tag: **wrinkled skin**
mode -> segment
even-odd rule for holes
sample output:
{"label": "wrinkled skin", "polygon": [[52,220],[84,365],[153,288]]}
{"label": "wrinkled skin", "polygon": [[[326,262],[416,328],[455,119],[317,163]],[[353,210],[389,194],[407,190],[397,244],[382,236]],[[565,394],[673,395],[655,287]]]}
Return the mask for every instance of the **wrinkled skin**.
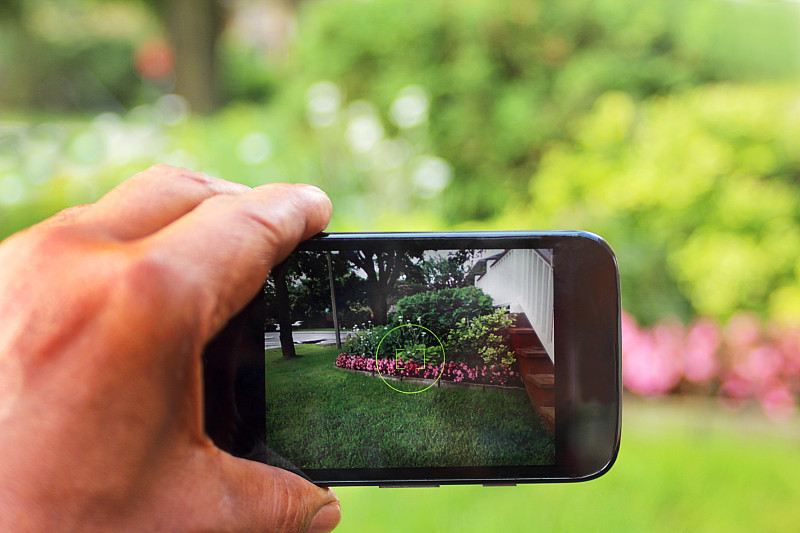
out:
{"label": "wrinkled skin", "polygon": [[193,172],[160,165],[135,175],[94,204],[69,209],[0,243],[0,531],[306,531],[331,531],[341,518],[336,494],[288,472],[230,456],[216,448],[204,432],[201,351],[212,336],[257,292],[270,269],[301,241],[324,229],[330,219],[331,201],[315,187],[274,183],[253,189]]}

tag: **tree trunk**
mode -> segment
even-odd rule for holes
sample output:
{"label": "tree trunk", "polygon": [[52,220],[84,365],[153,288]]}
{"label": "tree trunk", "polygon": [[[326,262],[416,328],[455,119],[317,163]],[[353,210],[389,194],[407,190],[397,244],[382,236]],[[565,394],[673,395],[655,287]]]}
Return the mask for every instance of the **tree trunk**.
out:
{"label": "tree trunk", "polygon": [[169,35],[175,54],[175,92],[185,97],[194,111],[203,113],[213,111],[218,104],[217,84],[216,43],[223,25],[222,9],[217,0],[171,0],[166,19]]}
{"label": "tree trunk", "polygon": [[368,281],[367,290],[368,303],[373,315],[372,320],[375,325],[386,325],[388,321],[388,307],[387,303],[388,289],[379,281]]}
{"label": "tree trunk", "polygon": [[298,357],[295,350],[292,333],[292,327],[288,285],[286,276],[285,265],[273,269],[273,274],[275,283],[276,297],[275,307],[277,314],[279,329],[279,336],[283,357],[288,359]]}

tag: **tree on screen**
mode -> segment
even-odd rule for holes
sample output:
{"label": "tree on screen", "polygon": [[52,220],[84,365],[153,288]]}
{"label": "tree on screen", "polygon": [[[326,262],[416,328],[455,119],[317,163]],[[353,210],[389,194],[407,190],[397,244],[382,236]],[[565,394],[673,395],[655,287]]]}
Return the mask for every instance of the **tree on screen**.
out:
{"label": "tree on screen", "polygon": [[372,313],[372,322],[377,325],[386,325],[388,321],[389,298],[401,279],[410,283],[424,283],[425,278],[421,266],[423,259],[421,253],[404,250],[396,250],[369,252],[362,250],[357,250],[351,252],[343,253],[344,257],[360,270],[366,276],[365,283],[366,287],[367,303]]}
{"label": "tree on screen", "polygon": [[[265,286],[267,304],[267,314],[277,325],[283,356],[287,358],[298,357],[294,348],[293,324],[299,322],[301,328],[318,327],[324,322],[332,309],[327,261],[323,252],[295,252],[288,260],[274,268]],[[347,260],[337,254],[331,254],[331,268],[337,290],[337,301],[341,308],[347,310],[361,305],[360,292],[356,286],[355,277]]]}

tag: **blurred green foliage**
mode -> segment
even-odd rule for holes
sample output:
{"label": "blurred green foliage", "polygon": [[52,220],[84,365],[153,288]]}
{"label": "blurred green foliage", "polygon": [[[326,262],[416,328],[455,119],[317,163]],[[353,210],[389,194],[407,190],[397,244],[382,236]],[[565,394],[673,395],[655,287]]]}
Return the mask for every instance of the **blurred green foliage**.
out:
{"label": "blurred green foliage", "polygon": [[483,0],[408,2],[404,0],[313,2],[302,5],[300,33],[297,43],[298,91],[323,78],[335,81],[349,100],[368,99],[385,115],[400,90],[415,83],[430,91],[430,148],[454,166],[454,177],[447,194],[436,205],[449,223],[493,217],[510,203],[527,204],[527,180],[536,169],[547,143],[567,136],[567,125],[590,109],[597,97],[609,90],[622,90],[635,99],[723,79],[743,80],[796,74],[800,65],[797,10],[785,7],[710,2],[597,0],[558,2],[511,0],[488,2]]}
{"label": "blurred green foliage", "polygon": [[518,214],[535,225],[590,228],[607,238],[622,258],[625,307],[645,321],[681,310],[726,319],[742,308],[764,312],[778,318],[796,318],[800,310],[800,286],[798,274],[800,255],[800,210],[798,184],[800,177],[800,143],[795,126],[800,118],[796,87],[715,84],[667,96],[652,97],[638,105],[625,93],[609,92],[599,98],[590,113],[570,125],[572,132],[570,140],[551,144],[530,184],[536,214]]}
{"label": "blurred green foliage", "polygon": [[0,5],[0,104],[6,107],[55,110],[106,109],[122,110],[146,95],[147,91],[136,74],[133,57],[137,45],[155,31],[156,24],[137,0],[123,3],[72,0],[61,2],[49,0],[1,0]]}
{"label": "blurred green foliage", "polygon": [[[467,229],[584,229],[604,235],[619,255],[625,307],[646,324],[670,313],[688,319],[697,313],[726,319],[740,308],[777,318],[796,318],[800,312],[800,232],[797,203],[800,142],[797,137],[800,9],[794,4],[767,2],[580,0],[571,2],[462,0],[404,1],[307,0],[298,5],[298,31],[284,62],[269,61],[235,39],[225,38],[218,52],[223,60],[224,89],[234,102],[212,116],[195,116],[178,95],[151,96],[164,88],[131,81],[130,51],[146,37],[158,34],[157,24],[138,2],[69,2],[75,16],[59,26],[61,3],[25,0],[13,4],[29,7],[1,20],[0,72],[4,74],[0,128],[0,238],[71,204],[91,202],[125,177],[156,161],[189,167],[253,185],[273,181],[306,181],[327,189],[335,203],[332,231]],[[105,92],[88,99],[100,105],[109,93],[119,102],[98,116],[55,116],[13,105],[9,72],[22,79],[27,69],[55,91],[54,100],[33,95],[33,104],[70,97],[70,89],[99,80]],[[103,33],[87,6],[131,23],[116,34]],[[51,84],[75,76],[76,83]]]}

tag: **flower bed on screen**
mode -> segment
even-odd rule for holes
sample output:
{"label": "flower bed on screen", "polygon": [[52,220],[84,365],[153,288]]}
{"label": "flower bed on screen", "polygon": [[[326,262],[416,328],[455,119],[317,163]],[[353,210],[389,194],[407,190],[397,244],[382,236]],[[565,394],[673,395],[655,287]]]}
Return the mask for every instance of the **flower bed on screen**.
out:
{"label": "flower bed on screen", "polygon": [[[344,353],[339,355],[335,363],[335,367],[366,372],[377,372],[385,376],[403,377],[423,379],[436,379],[440,372],[442,365],[423,365],[410,361],[406,362],[401,359],[377,359]],[[445,362],[440,380],[457,383],[469,383],[500,386],[523,387],[519,372],[510,365],[483,365],[471,366],[453,361]]]}

